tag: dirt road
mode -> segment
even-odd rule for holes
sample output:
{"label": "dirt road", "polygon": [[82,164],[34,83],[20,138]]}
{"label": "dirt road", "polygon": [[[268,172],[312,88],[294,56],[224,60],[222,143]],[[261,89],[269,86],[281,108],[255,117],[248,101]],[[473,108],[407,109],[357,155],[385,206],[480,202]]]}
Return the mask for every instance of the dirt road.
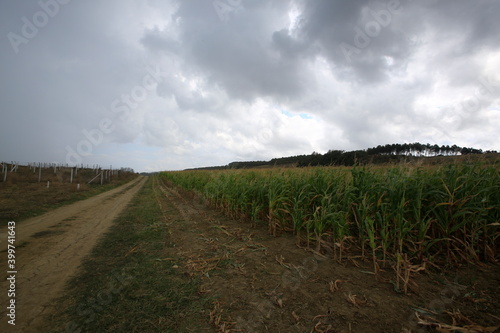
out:
{"label": "dirt road", "polygon": [[15,244],[16,248],[15,301],[16,310],[15,327],[9,324],[6,310],[9,300],[7,294],[9,289],[7,269],[7,230],[5,226],[0,229],[0,265],[2,278],[0,284],[0,332],[38,332],[37,328],[42,322],[42,318],[58,306],[52,301],[60,296],[69,277],[75,274],[81,261],[92,249],[101,235],[109,228],[112,223],[146,181],[147,177],[140,177],[132,182],[85,200],[59,208],[40,216],[18,223],[15,228],[16,234]]}

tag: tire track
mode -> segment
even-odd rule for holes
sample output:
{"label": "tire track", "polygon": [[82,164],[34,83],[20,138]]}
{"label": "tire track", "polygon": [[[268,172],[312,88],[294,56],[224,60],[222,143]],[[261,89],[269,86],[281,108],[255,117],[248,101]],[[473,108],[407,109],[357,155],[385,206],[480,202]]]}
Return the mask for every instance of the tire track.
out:
{"label": "tire track", "polygon": [[[116,218],[123,210],[146,181],[147,177],[140,177],[131,183],[126,184],[112,190],[73,204],[61,207],[38,217],[32,218],[16,225],[16,267],[17,271],[16,280],[16,325],[12,326],[7,323],[8,318],[6,314],[8,284],[4,277],[0,284],[1,305],[0,310],[0,332],[39,332],[37,328],[45,324],[44,320],[57,306],[53,300],[61,297],[66,283],[77,271],[82,259],[89,254],[102,234],[106,232]],[[7,271],[6,228],[1,228],[0,233],[1,246],[0,259],[0,266],[2,270],[2,276]]]}

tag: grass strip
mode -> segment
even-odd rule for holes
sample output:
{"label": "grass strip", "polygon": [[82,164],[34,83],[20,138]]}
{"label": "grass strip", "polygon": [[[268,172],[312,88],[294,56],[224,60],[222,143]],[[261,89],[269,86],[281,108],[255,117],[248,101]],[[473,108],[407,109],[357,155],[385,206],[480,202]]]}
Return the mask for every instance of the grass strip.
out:
{"label": "grass strip", "polygon": [[197,332],[200,325],[206,326],[206,317],[199,315],[209,307],[209,299],[199,295],[199,282],[188,278],[176,269],[175,260],[163,260],[169,236],[162,212],[154,195],[153,180],[149,179],[145,185],[138,193],[129,206],[117,219],[109,232],[105,235],[82,265],[81,273],[70,281],[68,294],[62,302],[66,309],[63,313],[56,315],[56,332]]}

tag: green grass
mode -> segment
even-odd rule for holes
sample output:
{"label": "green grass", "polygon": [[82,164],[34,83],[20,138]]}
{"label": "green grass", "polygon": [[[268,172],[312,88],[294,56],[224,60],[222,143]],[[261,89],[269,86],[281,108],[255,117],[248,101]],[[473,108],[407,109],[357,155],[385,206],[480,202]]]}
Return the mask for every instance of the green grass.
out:
{"label": "green grass", "polygon": [[198,294],[199,285],[197,281],[188,278],[173,267],[175,262],[164,260],[166,247],[169,242],[167,228],[153,191],[153,180],[149,179],[147,183],[138,193],[124,213],[116,220],[112,228],[101,240],[83,264],[82,273],[70,282],[70,297],[65,299],[68,307],[63,316],[58,319],[58,331],[107,332],[196,332],[199,320],[208,321],[199,314],[209,306],[209,301]]}

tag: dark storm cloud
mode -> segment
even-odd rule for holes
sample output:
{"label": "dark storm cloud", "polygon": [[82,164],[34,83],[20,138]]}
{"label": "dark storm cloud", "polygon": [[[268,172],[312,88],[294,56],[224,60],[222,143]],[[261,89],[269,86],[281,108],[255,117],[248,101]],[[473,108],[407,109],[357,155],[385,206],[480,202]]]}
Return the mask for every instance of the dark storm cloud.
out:
{"label": "dark storm cloud", "polygon": [[[273,30],[273,20],[286,15],[287,3],[270,5],[263,2],[242,2],[244,7],[237,12],[226,22],[219,18],[212,2],[197,2],[181,1],[175,17],[180,29],[180,34],[179,38],[182,42],[182,46],[170,41],[168,31],[164,32],[162,37],[158,30],[148,31],[142,39],[142,43],[151,50],[163,49],[173,52],[182,57],[185,62],[185,70],[197,73],[204,76],[211,84],[222,86],[233,97],[251,100],[259,96],[276,96],[286,98],[291,95],[299,95],[311,83],[308,79],[301,67],[302,63],[297,60],[291,61],[288,54],[284,54],[273,48],[274,41],[280,41],[279,32]],[[275,31],[277,35],[273,38]]]}
{"label": "dark storm cloud", "polygon": [[[420,1],[416,2],[404,0],[370,1],[301,1],[302,8],[295,45],[310,46],[320,46],[322,55],[326,56],[332,64],[332,68],[347,80],[361,80],[370,83],[384,80],[388,74],[395,71],[404,70],[408,59],[419,45],[427,32],[431,32],[444,43],[450,38],[462,37],[462,42],[454,50],[441,50],[452,53],[447,56],[472,54],[483,48],[494,49],[498,47],[500,41],[497,37],[500,33],[500,27],[497,23],[497,15],[500,10],[500,3],[493,1],[431,1]],[[283,51],[289,50],[293,53],[296,48],[291,48],[289,43],[284,44]],[[389,56],[391,63],[386,62]]]}
{"label": "dark storm cloud", "polygon": [[[59,6],[57,13],[43,25],[37,28],[34,18],[39,13],[47,13],[39,3],[33,1],[28,4],[2,4],[2,14],[5,19],[2,24],[2,35],[7,37],[9,33],[14,33],[22,38],[31,36],[22,33],[29,30],[32,23],[37,32],[24,43],[13,46],[9,37],[2,40],[2,51],[0,57],[2,65],[2,133],[9,137],[21,137],[10,145],[2,145],[2,154],[23,161],[65,161],[66,145],[74,146],[85,137],[82,131],[98,128],[100,122],[106,115],[106,110],[113,99],[117,97],[139,81],[142,74],[142,63],[137,62],[133,51],[128,50],[121,36],[113,34],[108,25],[115,20],[118,13],[114,4],[100,4],[97,8],[95,3],[75,1]],[[57,1],[44,1],[40,3],[49,4],[54,12]]]}

